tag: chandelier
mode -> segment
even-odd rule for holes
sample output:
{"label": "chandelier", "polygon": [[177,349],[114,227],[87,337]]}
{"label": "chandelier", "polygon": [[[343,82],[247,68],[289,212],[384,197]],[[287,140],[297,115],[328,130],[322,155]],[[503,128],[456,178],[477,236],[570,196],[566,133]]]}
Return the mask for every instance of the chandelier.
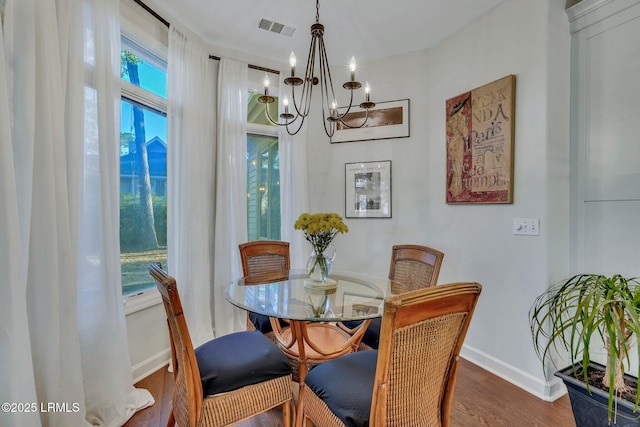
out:
{"label": "chandelier", "polygon": [[[328,137],[332,137],[338,124],[345,128],[362,128],[367,122],[369,109],[374,107],[375,103],[370,101],[370,87],[367,81],[364,88],[365,96],[364,102],[360,103],[359,107],[366,111],[362,123],[344,122],[354,103],[354,91],[361,88],[362,84],[355,80],[356,62],[352,56],[349,66],[350,70],[350,80],[343,84],[343,88],[350,92],[350,102],[342,114],[338,110],[332,79],[323,38],[325,26],[319,23],[319,0],[316,0],[316,19],[315,24],[311,25],[311,34],[312,38],[304,77],[295,76],[296,58],[292,51],[289,60],[291,75],[284,79],[284,84],[291,87],[292,108],[290,109],[289,100],[285,94],[282,100],[285,111],[279,116],[284,122],[274,121],[269,112],[268,104],[275,102],[275,98],[269,95],[269,78],[265,75],[264,88],[264,94],[258,98],[259,102],[265,104],[266,115],[270,122],[279,126],[284,126],[290,135],[294,135],[298,133],[309,114],[314,86],[320,85],[319,89],[321,93],[324,130]],[[296,98],[296,86],[302,86]],[[316,76],[316,63],[318,63],[318,72]]]}

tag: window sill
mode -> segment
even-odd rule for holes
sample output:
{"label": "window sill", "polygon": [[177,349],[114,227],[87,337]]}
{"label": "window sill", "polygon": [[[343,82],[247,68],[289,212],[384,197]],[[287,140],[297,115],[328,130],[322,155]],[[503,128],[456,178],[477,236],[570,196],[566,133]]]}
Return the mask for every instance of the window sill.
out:
{"label": "window sill", "polygon": [[140,293],[129,295],[123,298],[125,316],[162,303],[162,299],[156,288],[151,288]]}

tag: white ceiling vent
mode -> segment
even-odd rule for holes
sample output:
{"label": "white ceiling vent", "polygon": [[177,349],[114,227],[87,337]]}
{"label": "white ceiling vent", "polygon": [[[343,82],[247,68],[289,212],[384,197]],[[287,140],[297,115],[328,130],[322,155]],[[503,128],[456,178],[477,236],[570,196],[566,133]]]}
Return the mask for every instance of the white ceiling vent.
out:
{"label": "white ceiling vent", "polygon": [[263,18],[259,21],[258,27],[260,29],[273,32],[279,34],[290,37],[292,36],[296,29],[296,28],[289,26]]}

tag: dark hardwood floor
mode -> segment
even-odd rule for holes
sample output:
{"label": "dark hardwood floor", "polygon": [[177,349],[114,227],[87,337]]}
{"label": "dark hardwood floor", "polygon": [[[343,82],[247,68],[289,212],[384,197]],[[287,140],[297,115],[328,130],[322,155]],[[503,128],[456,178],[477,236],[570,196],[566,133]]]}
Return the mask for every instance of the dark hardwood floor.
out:
{"label": "dark hardwood floor", "polygon": [[[550,403],[539,399],[521,389],[465,360],[461,360],[454,399],[454,405],[451,416],[451,427],[522,427],[526,426],[545,427],[575,427],[568,396],[564,396],[555,402]],[[157,401],[154,405],[135,414],[124,427],[166,427],[171,404],[172,376],[165,367],[139,382],[135,386],[148,389]],[[282,426],[280,414],[273,410],[236,425],[239,427],[275,427]]]}

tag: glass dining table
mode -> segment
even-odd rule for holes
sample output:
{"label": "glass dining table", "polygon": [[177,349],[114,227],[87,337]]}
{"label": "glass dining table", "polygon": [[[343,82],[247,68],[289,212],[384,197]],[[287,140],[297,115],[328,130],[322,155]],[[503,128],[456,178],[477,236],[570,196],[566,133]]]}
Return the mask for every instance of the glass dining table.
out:
{"label": "glass dining table", "polygon": [[[387,278],[355,272],[334,272],[326,283],[313,282],[305,270],[287,270],[244,277],[229,285],[225,296],[230,303],[242,309],[269,317],[276,342],[292,363],[294,370],[294,380],[299,383],[299,397],[304,391],[304,380],[310,366],[356,351],[371,319],[382,316],[384,300],[389,295],[407,291],[404,286]],[[298,407],[295,424],[299,427],[302,423],[302,409]],[[361,321],[350,323],[351,328],[344,324],[348,321]]]}
{"label": "glass dining table", "polygon": [[[287,270],[248,276],[235,281],[228,288],[225,296],[230,303],[242,309],[269,317],[276,342],[293,363],[295,379],[303,390],[304,380],[310,366],[357,350],[363,335],[372,318],[382,317],[384,297],[407,290],[403,286],[387,278],[355,272],[334,272],[325,283],[313,282],[305,270]],[[345,326],[346,321],[357,321],[353,327]]]}

